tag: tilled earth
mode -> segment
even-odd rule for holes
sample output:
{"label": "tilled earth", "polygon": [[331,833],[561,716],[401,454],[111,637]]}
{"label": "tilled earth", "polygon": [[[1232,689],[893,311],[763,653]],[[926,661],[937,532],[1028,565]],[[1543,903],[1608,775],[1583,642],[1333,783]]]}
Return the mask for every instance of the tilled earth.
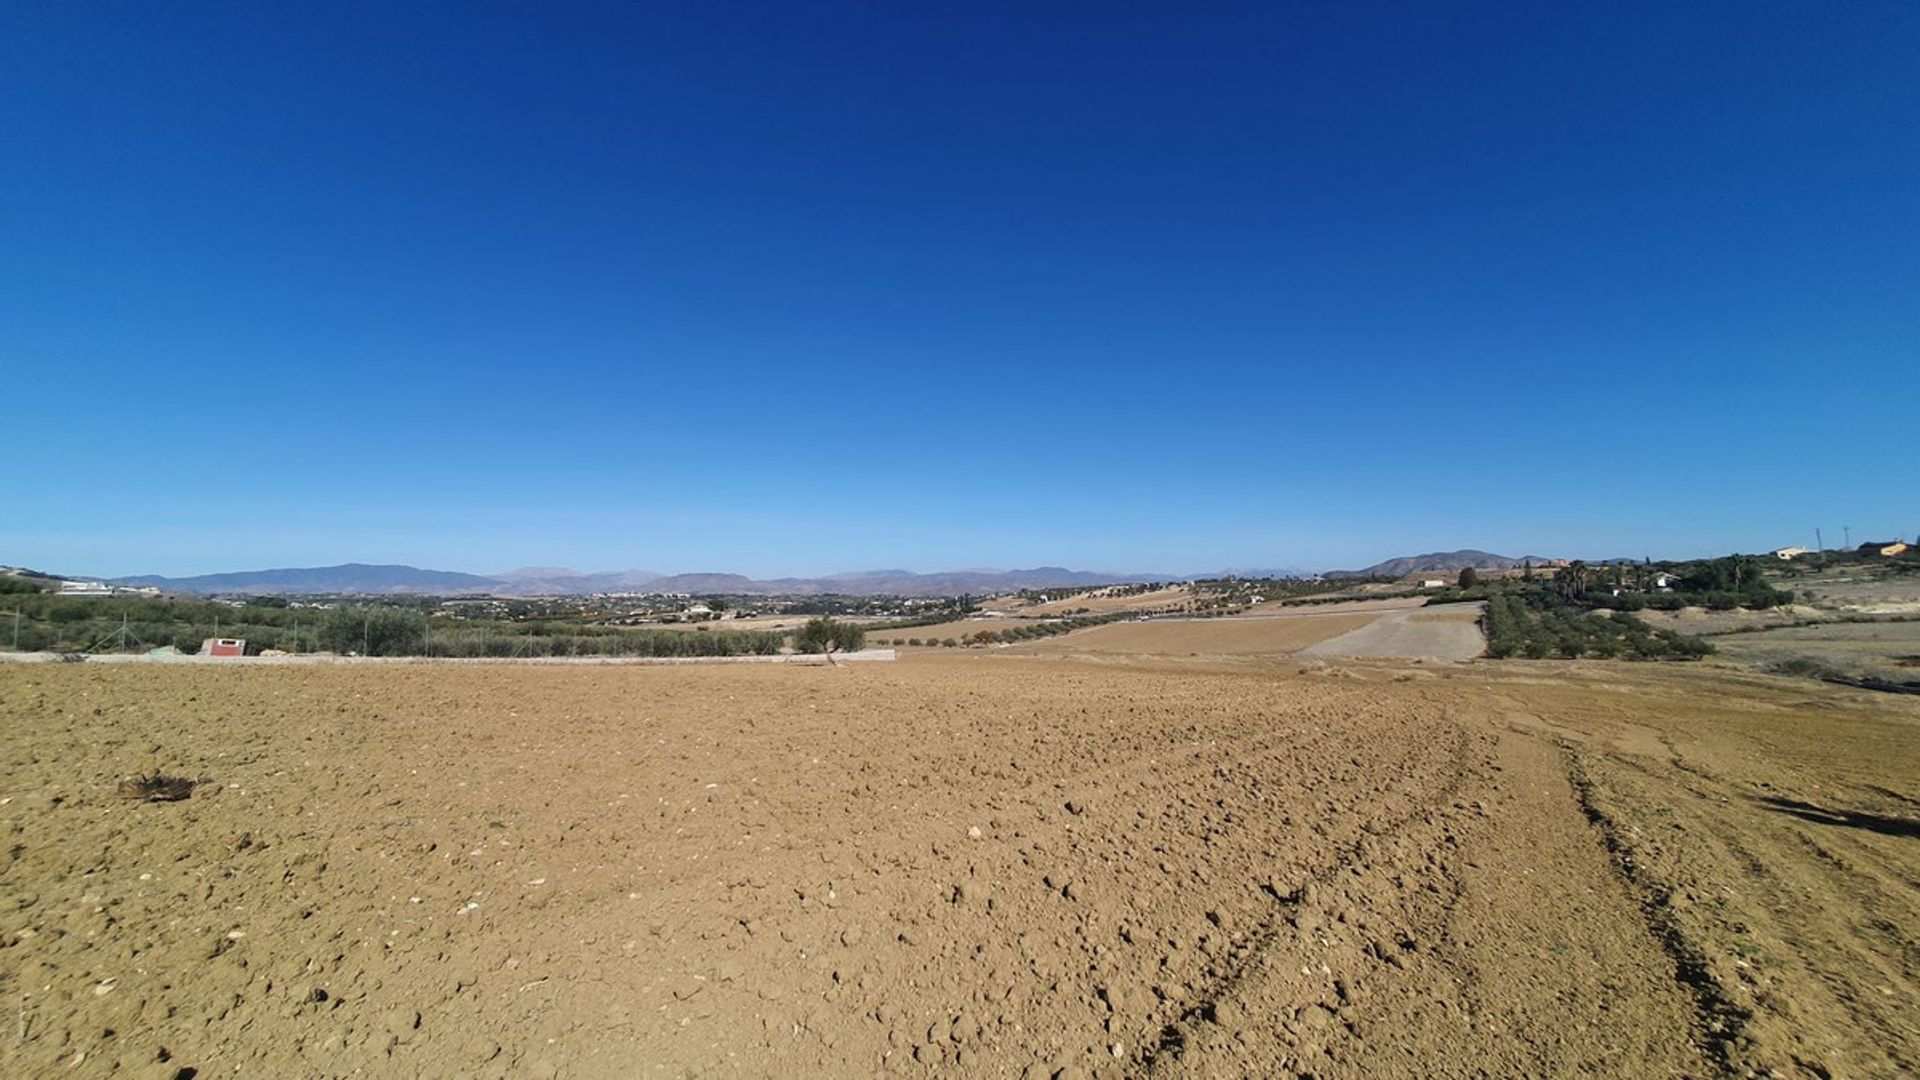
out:
{"label": "tilled earth", "polygon": [[[0,667],[0,1006],[0,1071],[7,1075],[266,1076],[1117,1076],[1910,1075],[1920,1071],[1920,709],[1909,701],[1683,666],[1552,664],[1308,668],[1281,662],[1065,661],[997,654],[827,668],[246,667],[57,665]],[[121,780],[155,770],[202,780],[186,801],[143,804],[120,793]]]}

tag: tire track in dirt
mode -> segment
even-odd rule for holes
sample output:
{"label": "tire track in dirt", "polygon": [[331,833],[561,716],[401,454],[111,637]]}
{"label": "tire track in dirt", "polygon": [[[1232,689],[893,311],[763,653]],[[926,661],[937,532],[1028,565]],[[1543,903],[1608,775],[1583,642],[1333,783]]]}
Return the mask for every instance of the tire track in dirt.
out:
{"label": "tire track in dirt", "polygon": [[[1451,780],[1371,853],[1348,853],[1303,889],[1284,895],[1286,917],[1263,923],[1258,937],[1171,1031],[1165,1050],[1147,1061],[1152,1074],[1173,1076],[1376,1075],[1401,1072],[1414,1059],[1424,1075],[1527,1074],[1697,1074],[1705,1063],[1689,1047],[1690,1001],[1672,982],[1670,965],[1613,877],[1607,854],[1578,807],[1556,750],[1529,734],[1469,735],[1467,726],[1448,721],[1474,760],[1457,752]],[[1590,960],[1580,965],[1531,949],[1543,938]],[[1468,789],[1489,795],[1470,804],[1453,800]]]}
{"label": "tire track in dirt", "polygon": [[[1457,796],[1472,768],[1469,762],[1470,742],[1465,731],[1450,722],[1450,765],[1444,784],[1409,811],[1375,829],[1369,828],[1370,837],[1336,849],[1330,863],[1296,877],[1290,890],[1270,881],[1264,888],[1274,907],[1257,918],[1246,945],[1217,969],[1206,973],[1205,989],[1161,1033],[1157,1042],[1139,1063],[1150,1072],[1174,1073],[1184,1068],[1196,1068],[1203,1074],[1216,1071],[1217,1062],[1185,1060],[1201,1023],[1230,1029],[1255,1012],[1241,1002],[1258,998],[1270,985],[1269,971],[1274,965],[1273,951],[1290,931],[1311,934],[1322,919],[1317,909],[1325,890],[1345,875],[1371,871],[1370,858],[1379,845],[1370,841],[1390,842],[1401,837],[1414,822],[1432,824],[1435,813]],[[1323,994],[1314,994],[1312,1000],[1283,1005],[1298,1020],[1301,1009],[1320,1009],[1324,1015],[1337,1010],[1322,1009]],[[1300,1052],[1297,1032],[1286,1032],[1280,1039],[1292,1061],[1315,1055]],[[1341,979],[1333,994],[1345,1004],[1355,993],[1350,982]],[[1231,1030],[1218,1033],[1244,1044],[1245,1031]],[[1390,954],[1375,943],[1375,959],[1384,962]],[[1402,948],[1411,938],[1402,934],[1393,947]]]}
{"label": "tire track in dirt", "polygon": [[1648,932],[1656,939],[1672,963],[1674,979],[1693,1000],[1697,1040],[1708,1052],[1716,1069],[1724,1075],[1738,1075],[1736,1048],[1752,1019],[1752,1011],[1733,1000],[1708,963],[1705,946],[1683,930],[1672,911],[1673,885],[1659,879],[1636,859],[1634,843],[1626,827],[1600,807],[1586,765],[1573,743],[1562,740],[1566,774],[1581,810],[1601,837],[1624,888],[1637,900]]}
{"label": "tire track in dirt", "polygon": [[[1916,1069],[1914,1023],[1901,1003],[1914,991],[1913,945],[1897,913],[1916,913],[1909,849],[1849,823],[1859,819],[1792,795],[1813,784],[1835,793],[1831,761],[1843,735],[1906,738],[1901,727],[1876,726],[1843,710],[1808,728],[1768,707],[1733,706],[1742,724],[1698,721],[1675,702],[1658,701],[1634,723],[1659,733],[1670,754],[1622,753],[1607,722],[1568,713],[1552,726],[1586,810],[1607,839],[1621,873],[1641,897],[1649,924],[1668,946],[1681,980],[1694,989],[1707,1046],[1721,1071],[1734,1075],[1906,1075]],[[1855,857],[1839,857],[1833,845],[1847,848]]]}

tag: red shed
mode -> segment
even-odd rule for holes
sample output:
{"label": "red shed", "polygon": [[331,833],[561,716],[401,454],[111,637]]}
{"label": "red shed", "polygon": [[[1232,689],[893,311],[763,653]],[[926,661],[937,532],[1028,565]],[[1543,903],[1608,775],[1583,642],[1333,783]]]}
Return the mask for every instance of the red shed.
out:
{"label": "red shed", "polygon": [[245,655],[245,639],[210,638],[204,640],[201,649],[201,655],[219,657],[240,657]]}

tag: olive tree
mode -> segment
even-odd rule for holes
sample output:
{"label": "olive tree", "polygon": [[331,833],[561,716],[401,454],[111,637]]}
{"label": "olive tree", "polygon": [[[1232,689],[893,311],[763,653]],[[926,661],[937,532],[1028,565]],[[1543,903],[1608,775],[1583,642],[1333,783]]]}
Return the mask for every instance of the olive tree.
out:
{"label": "olive tree", "polygon": [[795,648],[803,653],[832,655],[835,651],[849,652],[861,650],[865,642],[865,630],[857,625],[832,619],[827,616],[820,616],[810,620],[797,631],[795,637]]}

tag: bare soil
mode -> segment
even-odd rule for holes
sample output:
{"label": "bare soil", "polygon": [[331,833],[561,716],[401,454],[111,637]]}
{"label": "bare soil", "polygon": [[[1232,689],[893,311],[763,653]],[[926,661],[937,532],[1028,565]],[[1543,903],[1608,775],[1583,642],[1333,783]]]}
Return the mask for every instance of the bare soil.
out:
{"label": "bare soil", "polygon": [[1484,609],[1480,603],[1456,603],[1396,611],[1381,616],[1362,627],[1303,649],[1300,655],[1357,658],[1389,658],[1461,661],[1475,658],[1486,650],[1485,636],[1478,622]]}
{"label": "bare soil", "polygon": [[1050,655],[1093,654],[1189,655],[1227,656],[1244,655],[1286,655],[1367,625],[1381,616],[1377,613],[1313,612],[1270,617],[1238,617],[1110,623],[1060,636],[1010,646],[1010,651]]}
{"label": "bare soil", "polygon": [[[0,999],[12,1014],[0,1040],[5,1075],[842,1076],[879,1074],[964,1076],[1898,1076],[1920,1069],[1920,705],[1903,699],[1684,665],[1495,663],[1424,669],[1048,659],[1000,652],[835,668],[217,667],[54,665],[0,667]],[[144,773],[198,779],[188,799],[154,803],[121,795],[120,782]]]}
{"label": "bare soil", "polygon": [[1831,622],[1818,625],[1784,627],[1749,633],[1723,635],[1712,639],[1718,653],[1724,658],[1763,668],[1800,660],[1811,660],[1840,673],[1897,682],[1920,679],[1920,620],[1879,622]]}

